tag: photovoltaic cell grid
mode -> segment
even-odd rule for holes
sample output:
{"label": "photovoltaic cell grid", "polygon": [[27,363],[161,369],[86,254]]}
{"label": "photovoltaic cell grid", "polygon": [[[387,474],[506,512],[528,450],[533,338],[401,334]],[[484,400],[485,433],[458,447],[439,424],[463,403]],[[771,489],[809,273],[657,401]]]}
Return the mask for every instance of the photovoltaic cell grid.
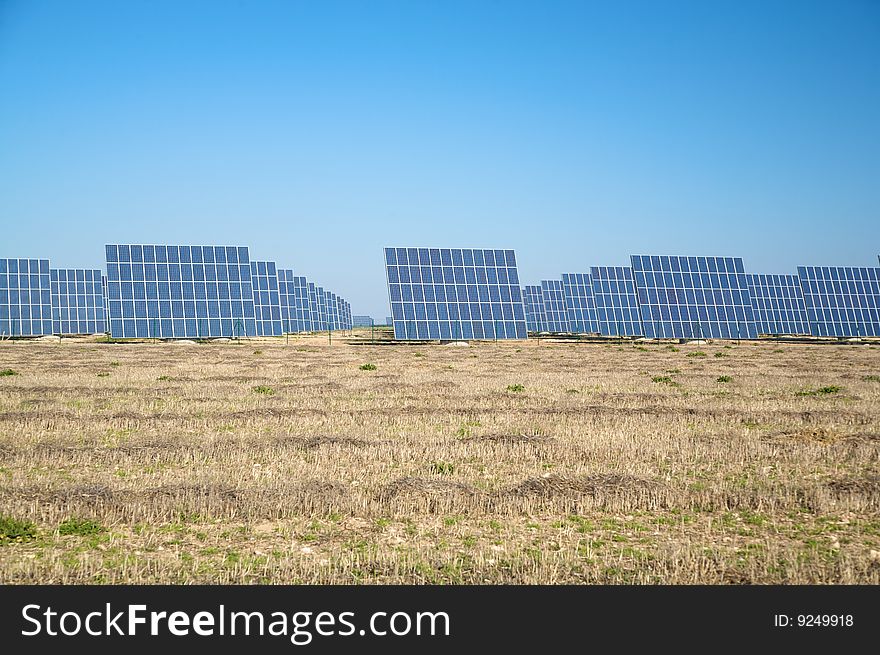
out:
{"label": "photovoltaic cell grid", "polygon": [[276,263],[271,261],[251,261],[250,265],[257,336],[282,336],[281,311]]}
{"label": "photovoltaic cell grid", "polygon": [[782,335],[810,334],[810,327],[799,278],[795,275],[779,275],[749,274],[747,277],[757,334]]}
{"label": "photovoltaic cell grid", "polygon": [[591,267],[592,288],[599,334],[607,336],[643,336],[644,332],[641,323],[641,318],[632,271],[630,267]]}
{"label": "photovoltaic cell grid", "polygon": [[528,285],[523,288],[523,301],[526,318],[527,328],[529,332],[546,332],[547,328],[546,313],[544,307],[543,295],[541,286],[537,285]]}
{"label": "photovoltaic cell grid", "polygon": [[318,320],[316,329],[320,331],[325,331],[330,329],[329,322],[329,316],[326,293],[323,287],[316,286],[316,295]]}
{"label": "photovoltaic cell grid", "polygon": [[385,259],[395,339],[527,339],[526,323],[514,252],[507,250],[401,248],[385,248]]}
{"label": "photovoltaic cell grid", "polygon": [[53,333],[59,335],[95,334],[105,332],[104,297],[101,271],[97,269],[50,269]]}
{"label": "photovoltaic cell grid", "polygon": [[363,315],[353,315],[353,327],[370,327],[374,324],[373,320],[371,316]]}
{"label": "photovoltaic cell grid", "polygon": [[256,334],[253,293],[248,248],[231,246],[147,245],[110,244],[106,246],[107,279],[110,333],[115,338],[197,338],[251,336]]}
{"label": "photovoltaic cell grid", "polygon": [[546,325],[546,331],[556,333],[566,333],[570,331],[568,323],[568,316],[566,307],[564,286],[562,280],[542,280],[541,285]]}
{"label": "photovoltaic cell grid", "polygon": [[52,320],[52,308],[49,259],[0,259],[0,335],[10,337],[51,335],[53,331]]}
{"label": "photovoltaic cell grid", "polygon": [[741,258],[721,257],[692,257],[631,255],[632,266],[645,336],[651,338],[697,338],[752,339],[757,338],[748,284]]}
{"label": "photovoltaic cell grid", "polygon": [[313,331],[320,331],[326,328],[321,321],[320,305],[318,301],[318,288],[313,282],[308,282],[308,296],[310,317]]}
{"label": "photovoltaic cell grid", "polygon": [[327,320],[330,331],[335,331],[340,329],[340,318],[338,298],[333,292],[326,291]]}
{"label": "photovoltaic cell grid", "polygon": [[836,336],[845,337],[880,336],[880,268],[799,266],[798,273],[811,332],[816,336]]}
{"label": "photovoltaic cell grid", "polygon": [[596,309],[593,294],[591,275],[582,273],[570,273],[562,275],[562,279],[567,320],[568,331],[579,334],[594,333],[599,331],[596,318]]}
{"label": "photovoltaic cell grid", "polygon": [[279,297],[281,301],[282,323],[283,331],[290,333],[308,332],[312,331],[312,321],[308,296],[308,282],[304,276],[295,276],[291,269],[278,269]]}

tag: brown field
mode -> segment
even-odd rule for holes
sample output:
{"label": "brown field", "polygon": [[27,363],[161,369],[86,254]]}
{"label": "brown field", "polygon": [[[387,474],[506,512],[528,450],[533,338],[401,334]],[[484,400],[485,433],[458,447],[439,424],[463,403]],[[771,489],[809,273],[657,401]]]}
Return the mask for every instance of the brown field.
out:
{"label": "brown field", "polygon": [[189,345],[164,343],[108,344],[88,340],[0,343],[0,377],[0,582],[5,583],[842,583],[880,584],[880,347],[756,343],[694,345],[524,342],[451,346],[364,346],[315,336],[292,339]]}

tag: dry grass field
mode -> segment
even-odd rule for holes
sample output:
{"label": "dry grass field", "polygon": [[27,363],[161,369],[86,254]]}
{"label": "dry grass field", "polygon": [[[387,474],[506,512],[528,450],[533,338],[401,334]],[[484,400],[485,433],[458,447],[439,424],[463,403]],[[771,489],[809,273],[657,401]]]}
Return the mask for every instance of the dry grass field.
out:
{"label": "dry grass field", "polygon": [[456,346],[354,345],[335,338],[301,338],[206,344],[107,344],[85,339],[50,343],[0,342],[0,574],[1,583],[738,583],[880,584],[880,346],[724,343],[698,345],[522,342]]}

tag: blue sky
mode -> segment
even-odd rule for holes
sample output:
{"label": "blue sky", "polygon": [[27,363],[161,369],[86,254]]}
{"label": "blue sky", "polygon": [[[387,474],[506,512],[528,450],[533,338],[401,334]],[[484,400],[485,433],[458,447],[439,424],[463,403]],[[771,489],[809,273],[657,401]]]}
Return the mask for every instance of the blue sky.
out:
{"label": "blue sky", "polygon": [[880,245],[880,2],[789,2],[230,2],[0,0],[0,256],[49,256],[56,266],[102,266],[104,242],[244,244],[255,258],[274,259],[351,300],[353,313],[388,314],[381,248],[386,245],[515,248],[524,283],[587,269],[591,265],[624,265],[630,253],[740,255],[753,272],[793,272],[797,264],[876,264]]}

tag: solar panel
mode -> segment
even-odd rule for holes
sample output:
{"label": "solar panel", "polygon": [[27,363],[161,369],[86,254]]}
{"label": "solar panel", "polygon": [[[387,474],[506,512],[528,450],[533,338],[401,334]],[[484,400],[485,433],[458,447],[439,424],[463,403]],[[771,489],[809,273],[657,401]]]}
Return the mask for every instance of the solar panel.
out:
{"label": "solar panel", "polygon": [[370,327],[374,325],[372,317],[365,315],[353,315],[353,327]]}
{"label": "solar panel", "polygon": [[757,333],[766,335],[799,334],[810,334],[810,327],[799,277],[795,275],[767,275],[749,274],[747,277]]}
{"label": "solar panel", "polygon": [[251,261],[250,265],[257,336],[281,336],[283,332],[281,318],[281,310],[276,263],[271,261]]}
{"label": "solar panel", "polygon": [[547,332],[547,322],[541,285],[528,285],[523,287],[523,301],[528,331],[533,332]]}
{"label": "solar panel", "polygon": [[313,282],[308,282],[308,295],[310,318],[313,331],[319,331],[325,329],[322,320],[320,309],[320,305],[318,301],[318,288]]}
{"label": "solar panel", "polygon": [[50,269],[53,333],[60,335],[94,334],[105,332],[104,299],[101,270],[95,269]]}
{"label": "solar panel", "polygon": [[291,269],[278,269],[279,295],[281,300],[282,320],[284,331],[293,333],[302,332],[309,332],[313,330],[312,319],[309,302],[309,284],[305,276],[295,276]]}
{"label": "solar panel", "polygon": [[562,274],[562,279],[568,328],[569,332],[582,334],[598,332],[596,309],[593,294],[591,274],[581,273]]}
{"label": "solar panel", "polygon": [[329,322],[329,315],[327,305],[327,298],[325,290],[319,286],[315,286],[316,293],[317,313],[318,317],[317,322],[316,329],[323,331],[330,329]]}
{"label": "solar panel", "polygon": [[107,279],[110,333],[115,338],[199,338],[252,336],[256,334],[256,326],[249,254],[247,247],[217,246],[111,244],[106,246]]}
{"label": "solar panel", "polygon": [[393,320],[391,316],[386,316],[386,321],[385,325],[391,326],[393,324]]}
{"label": "solar panel", "polygon": [[570,331],[568,321],[568,314],[566,309],[564,288],[562,280],[542,280],[541,286],[546,322],[546,327],[547,331],[557,333],[566,333]]}
{"label": "solar panel", "polygon": [[528,337],[514,250],[500,250],[405,248],[385,248],[386,270],[395,339],[523,339]]}
{"label": "solar panel", "polygon": [[49,335],[53,334],[51,293],[49,259],[0,259],[0,335],[8,337]]}
{"label": "solar panel", "polygon": [[342,316],[341,320],[343,329],[346,330],[351,330],[353,326],[352,323],[352,319],[350,303],[346,300],[342,299]]}
{"label": "solar panel", "polygon": [[328,330],[335,331],[340,329],[340,322],[338,300],[337,296],[333,293],[329,291],[325,291]]}
{"label": "solar panel", "polygon": [[631,255],[632,266],[645,336],[651,338],[734,338],[753,339],[757,337],[747,279],[741,258],[723,257],[690,257]]}
{"label": "solar panel", "polygon": [[107,286],[107,279],[106,274],[101,274],[102,293],[102,297],[104,314],[105,332],[109,331],[108,312],[109,304]]}
{"label": "solar panel", "polygon": [[811,332],[815,336],[859,337],[864,336],[880,336],[880,268],[856,267],[835,267],[799,266],[798,274]]}
{"label": "solar panel", "polygon": [[631,267],[591,267],[592,290],[595,304],[598,332],[606,336],[644,336],[632,271]]}

